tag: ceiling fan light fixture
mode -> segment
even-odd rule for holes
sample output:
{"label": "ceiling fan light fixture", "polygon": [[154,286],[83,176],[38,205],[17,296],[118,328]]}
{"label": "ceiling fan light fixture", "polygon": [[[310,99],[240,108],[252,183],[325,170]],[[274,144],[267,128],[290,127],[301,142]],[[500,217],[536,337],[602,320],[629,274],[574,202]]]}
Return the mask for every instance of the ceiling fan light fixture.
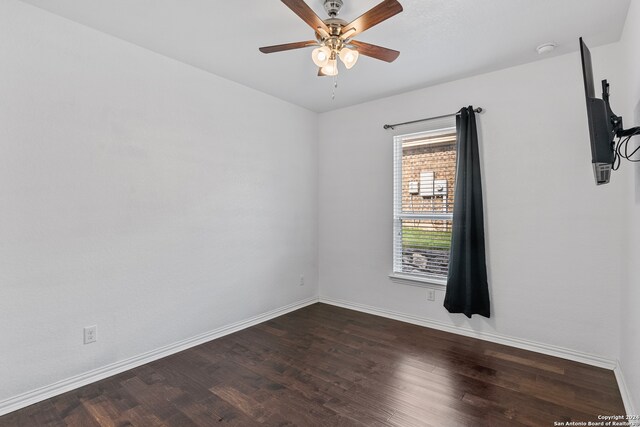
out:
{"label": "ceiling fan light fixture", "polygon": [[324,67],[329,63],[331,56],[331,50],[326,46],[322,46],[317,48],[312,51],[312,59],[315,64],[319,67]]}
{"label": "ceiling fan light fixture", "polygon": [[344,64],[347,69],[351,69],[356,63],[359,57],[359,51],[345,47],[340,50],[339,56],[341,60]]}
{"label": "ceiling fan light fixture", "polygon": [[322,67],[321,72],[323,75],[330,76],[335,76],[338,74],[338,70],[337,61],[334,56],[334,58],[329,60],[328,64]]}
{"label": "ceiling fan light fixture", "polygon": [[315,65],[319,68],[318,76],[336,76],[338,72],[338,62],[343,62],[347,70],[353,68],[358,60],[359,54],[390,63],[396,60],[400,52],[390,49],[354,40],[356,36],[403,11],[403,7],[398,0],[384,0],[351,22],[336,18],[345,0],[313,0],[323,3],[328,14],[329,19],[321,19],[308,4],[306,0],[281,0],[286,6],[314,30],[315,40],[312,40],[261,47],[260,51],[266,54],[304,48],[313,46],[312,59]]}

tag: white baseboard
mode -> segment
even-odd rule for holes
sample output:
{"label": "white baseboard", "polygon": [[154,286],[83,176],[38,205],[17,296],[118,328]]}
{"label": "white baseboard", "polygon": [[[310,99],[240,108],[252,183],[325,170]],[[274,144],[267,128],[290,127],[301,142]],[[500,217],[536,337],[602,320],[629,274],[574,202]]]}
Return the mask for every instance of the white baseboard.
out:
{"label": "white baseboard", "polygon": [[623,368],[619,360],[614,370],[614,372],[620,391],[624,405],[626,413],[629,415],[639,415],[635,408],[633,402],[632,398],[624,378],[624,373]]}
{"label": "white baseboard", "polygon": [[367,313],[443,331],[518,348],[574,361],[610,370],[614,370],[618,364],[616,360],[561,347],[498,334],[477,331],[467,328],[454,326],[441,322],[380,308],[320,296],[320,302]]}
{"label": "white baseboard", "polygon": [[91,371],[0,401],[0,416],[4,415],[33,404],[162,358],[263,322],[310,305],[319,302],[367,313],[456,334],[470,337],[562,358],[594,366],[613,370],[618,383],[627,414],[637,414],[624,379],[622,367],[618,361],[556,346],[490,333],[476,331],[466,328],[457,327],[429,319],[356,303],[324,297],[312,297],[301,301],[195,336]]}
{"label": "white baseboard", "polygon": [[33,404],[106,378],[190,348],[252,326],[318,302],[318,297],[312,297],[265,313],[177,342],[124,360],[107,365],[25,393],[0,401],[0,416],[4,415]]}

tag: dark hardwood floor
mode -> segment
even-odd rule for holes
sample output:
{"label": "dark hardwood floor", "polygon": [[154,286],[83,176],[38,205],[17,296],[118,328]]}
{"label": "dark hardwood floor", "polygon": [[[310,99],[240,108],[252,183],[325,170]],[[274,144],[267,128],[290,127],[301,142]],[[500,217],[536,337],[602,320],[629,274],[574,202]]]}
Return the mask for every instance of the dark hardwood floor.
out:
{"label": "dark hardwood floor", "polygon": [[323,304],[311,306],[31,406],[0,418],[0,426],[210,426],[222,424],[237,426],[269,425],[336,426],[550,426],[563,421],[597,421],[597,415],[619,415],[624,413],[621,397],[612,371],[425,328]]}

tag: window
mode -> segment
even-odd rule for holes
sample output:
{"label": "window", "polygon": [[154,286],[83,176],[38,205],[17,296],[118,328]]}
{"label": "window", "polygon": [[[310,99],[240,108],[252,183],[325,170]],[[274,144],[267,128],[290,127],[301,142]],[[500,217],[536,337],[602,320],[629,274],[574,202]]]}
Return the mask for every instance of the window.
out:
{"label": "window", "polygon": [[456,164],[456,139],[455,118],[433,124],[432,129],[421,133],[396,136],[394,140],[394,226],[393,271],[392,277],[444,285],[447,278],[451,240]]}

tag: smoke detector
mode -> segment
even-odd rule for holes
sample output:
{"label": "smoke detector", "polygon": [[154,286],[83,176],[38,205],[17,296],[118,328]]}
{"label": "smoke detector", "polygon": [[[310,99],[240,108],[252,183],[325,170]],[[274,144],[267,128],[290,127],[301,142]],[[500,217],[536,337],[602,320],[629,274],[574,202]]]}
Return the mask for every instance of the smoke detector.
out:
{"label": "smoke detector", "polygon": [[547,54],[551,52],[557,47],[557,43],[546,43],[538,46],[536,49],[539,55]]}

